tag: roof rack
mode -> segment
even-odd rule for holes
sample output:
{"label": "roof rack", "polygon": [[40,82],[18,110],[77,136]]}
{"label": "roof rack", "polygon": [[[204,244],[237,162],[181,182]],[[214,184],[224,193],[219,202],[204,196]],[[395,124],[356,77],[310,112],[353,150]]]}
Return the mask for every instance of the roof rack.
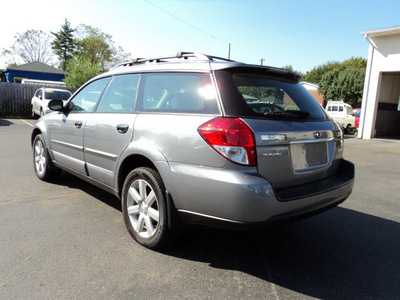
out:
{"label": "roof rack", "polygon": [[179,52],[174,56],[170,56],[151,58],[136,58],[131,61],[122,63],[116,66],[115,68],[121,67],[125,67],[146,63],[146,62],[150,63],[154,63],[167,62],[175,59],[180,59],[187,60],[190,58],[192,58],[203,61],[210,61],[217,60],[229,62],[235,62],[232,60],[215,56],[202,54],[191,52]]}

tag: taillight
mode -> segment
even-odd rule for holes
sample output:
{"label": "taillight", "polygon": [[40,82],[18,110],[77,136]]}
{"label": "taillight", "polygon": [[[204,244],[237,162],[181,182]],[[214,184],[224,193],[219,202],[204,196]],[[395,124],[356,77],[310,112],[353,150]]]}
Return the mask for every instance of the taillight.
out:
{"label": "taillight", "polygon": [[199,126],[198,131],[205,141],[215,149],[219,153],[223,156],[236,163],[255,167],[256,163],[255,143],[253,133],[247,124],[237,118],[215,118]]}

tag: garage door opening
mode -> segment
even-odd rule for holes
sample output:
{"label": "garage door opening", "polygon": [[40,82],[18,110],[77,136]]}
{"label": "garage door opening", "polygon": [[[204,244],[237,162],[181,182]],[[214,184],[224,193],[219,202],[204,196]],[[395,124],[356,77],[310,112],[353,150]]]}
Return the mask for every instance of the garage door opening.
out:
{"label": "garage door opening", "polygon": [[379,99],[377,112],[375,126],[375,137],[380,137],[393,138],[400,139],[400,72],[389,72],[382,74],[380,87],[379,92]]}

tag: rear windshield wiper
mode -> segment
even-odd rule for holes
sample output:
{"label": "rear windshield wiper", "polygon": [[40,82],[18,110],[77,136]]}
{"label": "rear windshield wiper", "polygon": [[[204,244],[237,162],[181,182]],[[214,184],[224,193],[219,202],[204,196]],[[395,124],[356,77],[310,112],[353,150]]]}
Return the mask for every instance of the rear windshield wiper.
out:
{"label": "rear windshield wiper", "polygon": [[294,110],[284,110],[286,111],[281,111],[267,112],[263,115],[265,116],[272,119],[291,118],[295,118],[304,119],[308,118],[310,114],[308,111]]}

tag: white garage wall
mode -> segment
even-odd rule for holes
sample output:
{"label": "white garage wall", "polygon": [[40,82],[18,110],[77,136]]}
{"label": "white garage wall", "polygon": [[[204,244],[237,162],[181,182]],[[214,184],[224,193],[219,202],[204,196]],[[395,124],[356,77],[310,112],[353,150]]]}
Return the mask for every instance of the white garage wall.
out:
{"label": "white garage wall", "polygon": [[[368,139],[375,136],[375,126],[378,104],[379,100],[387,97],[385,88],[384,94],[380,94],[383,85],[389,84],[389,79],[382,80],[384,73],[393,72],[400,73],[400,27],[396,27],[394,30],[381,32],[377,31],[363,32],[364,35],[370,44],[369,53],[362,104],[362,112],[359,129],[358,138]],[[391,96],[387,96],[391,99]]]}
{"label": "white garage wall", "polygon": [[390,75],[390,72],[389,74],[385,74],[382,76],[381,85],[381,89],[379,98],[379,102],[385,103],[398,104],[400,91],[400,75]]}

